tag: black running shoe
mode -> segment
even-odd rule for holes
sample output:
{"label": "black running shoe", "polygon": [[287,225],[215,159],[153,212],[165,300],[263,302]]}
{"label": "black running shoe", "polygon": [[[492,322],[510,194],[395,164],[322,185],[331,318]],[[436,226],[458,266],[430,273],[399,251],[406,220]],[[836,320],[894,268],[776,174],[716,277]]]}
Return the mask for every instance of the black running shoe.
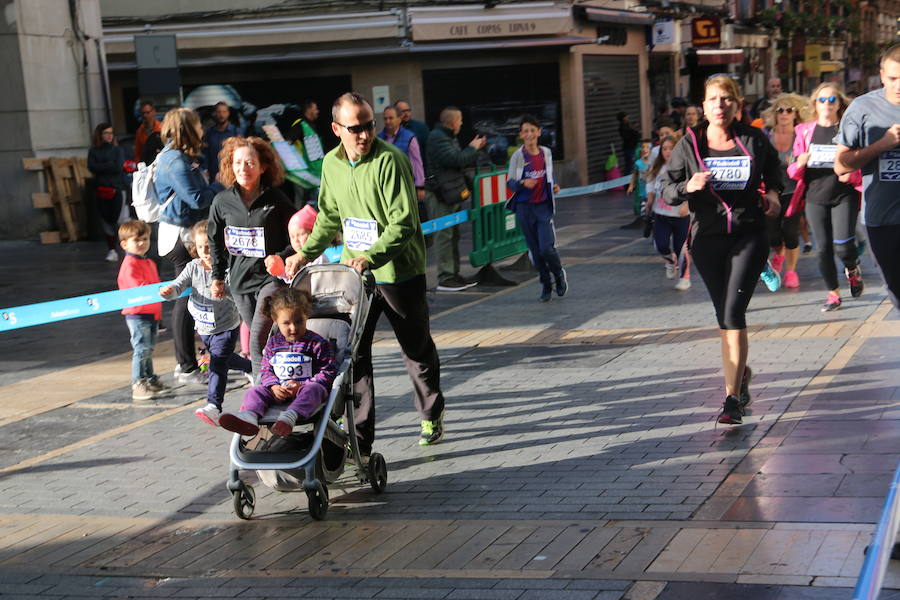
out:
{"label": "black running shoe", "polygon": [[739,396],[739,404],[742,410],[751,403],[752,399],[749,389],[749,385],[752,378],[752,371],[749,366],[745,366],[745,368],[740,387]]}
{"label": "black running shoe", "polygon": [[862,280],[860,267],[858,265],[852,270],[845,268],[845,276],[847,277],[850,287],[851,295],[853,298],[857,298],[862,295],[864,288],[863,280]]}
{"label": "black running shoe", "polygon": [[549,302],[552,296],[552,291],[553,291],[551,283],[542,284],[542,291],[539,297],[539,302]]}
{"label": "black running shoe", "polygon": [[740,406],[740,403],[737,397],[733,395],[730,395],[725,398],[722,411],[718,417],[717,422],[725,424],[742,424],[742,420],[743,412]]}

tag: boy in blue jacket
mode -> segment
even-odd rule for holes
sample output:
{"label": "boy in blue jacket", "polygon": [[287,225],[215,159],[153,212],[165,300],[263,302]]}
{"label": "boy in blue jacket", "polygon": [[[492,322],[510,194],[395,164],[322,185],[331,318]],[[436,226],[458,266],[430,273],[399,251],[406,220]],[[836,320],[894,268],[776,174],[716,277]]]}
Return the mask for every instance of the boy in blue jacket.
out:
{"label": "boy in blue jacket", "polygon": [[553,223],[555,208],[553,195],[560,190],[553,177],[551,149],[537,144],[542,131],[536,118],[527,114],[521,118],[519,136],[523,141],[523,145],[513,153],[510,159],[507,184],[513,195],[507,202],[506,208],[515,212],[518,224],[524,235],[531,260],[539,273],[542,290],[539,300],[544,303],[551,299],[554,281],[557,295],[563,297],[568,289],[566,275],[555,247],[555,229]]}

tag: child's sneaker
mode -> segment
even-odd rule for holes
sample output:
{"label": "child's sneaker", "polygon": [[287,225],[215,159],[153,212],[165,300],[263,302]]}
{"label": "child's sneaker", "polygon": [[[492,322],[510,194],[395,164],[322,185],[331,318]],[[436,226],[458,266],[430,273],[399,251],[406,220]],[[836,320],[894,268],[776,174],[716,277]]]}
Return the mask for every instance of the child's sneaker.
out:
{"label": "child's sneaker", "polygon": [[196,410],[194,414],[201,420],[212,426],[219,426],[219,419],[221,415],[221,411],[216,405],[209,403],[204,406]]}
{"label": "child's sneaker", "polygon": [[132,399],[138,401],[143,401],[152,399],[154,397],[154,393],[148,387],[146,380],[141,379],[133,383],[132,388]]}
{"label": "child's sneaker", "polygon": [[767,261],[765,267],[760,276],[760,277],[770,292],[776,292],[781,286],[781,276],[772,266],[770,261]]}
{"label": "child's sneaker", "polygon": [[272,426],[271,431],[275,434],[282,437],[286,437],[290,435],[299,416],[298,413],[292,410],[284,410]]}
{"label": "child's sneaker", "polygon": [[227,430],[246,436],[254,436],[259,432],[258,417],[256,414],[250,411],[241,410],[235,413],[223,413],[219,418],[219,426]]}
{"label": "child's sneaker", "polygon": [[691,288],[691,278],[680,278],[674,287],[677,290],[681,291],[685,291]]}
{"label": "child's sneaker", "polygon": [[665,264],[665,275],[667,279],[672,279],[676,278],[678,265],[676,263],[667,261]]}
{"label": "child's sneaker", "polygon": [[437,419],[432,421],[426,420],[421,421],[421,431],[419,443],[421,445],[431,445],[439,442],[442,438],[444,433],[443,426],[443,412]]}

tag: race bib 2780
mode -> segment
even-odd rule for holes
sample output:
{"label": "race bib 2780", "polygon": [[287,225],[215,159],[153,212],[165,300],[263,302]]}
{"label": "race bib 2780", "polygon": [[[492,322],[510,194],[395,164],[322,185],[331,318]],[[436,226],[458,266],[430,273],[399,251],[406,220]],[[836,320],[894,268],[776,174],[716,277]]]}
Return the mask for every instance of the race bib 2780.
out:
{"label": "race bib 2780", "polygon": [[714,190],[741,190],[745,189],[750,178],[750,156],[735,156],[733,157],[715,157],[705,158],[704,162],[712,174],[710,181]]}
{"label": "race bib 2780", "polygon": [[833,168],[835,159],[837,146],[832,144],[811,144],[809,147],[809,157],[808,166],[814,168]]}

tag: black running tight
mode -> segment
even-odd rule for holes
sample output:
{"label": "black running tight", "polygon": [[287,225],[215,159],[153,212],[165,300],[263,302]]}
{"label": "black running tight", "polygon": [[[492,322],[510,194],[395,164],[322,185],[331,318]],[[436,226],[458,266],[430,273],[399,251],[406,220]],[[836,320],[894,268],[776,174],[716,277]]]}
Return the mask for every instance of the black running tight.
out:
{"label": "black running tight", "polygon": [[858,262],[858,256],[855,232],[858,212],[858,200],[847,198],[835,206],[828,206],[807,202],[805,211],[806,217],[818,247],[819,268],[828,290],[834,290],[839,288],[838,275],[834,260],[836,255],[846,268],[854,269]]}
{"label": "black running tight", "polygon": [[745,313],[769,254],[769,245],[766,231],[739,234],[699,236],[692,241],[691,256],[708,290],[714,305],[719,326],[722,330],[737,330],[746,328]]}

